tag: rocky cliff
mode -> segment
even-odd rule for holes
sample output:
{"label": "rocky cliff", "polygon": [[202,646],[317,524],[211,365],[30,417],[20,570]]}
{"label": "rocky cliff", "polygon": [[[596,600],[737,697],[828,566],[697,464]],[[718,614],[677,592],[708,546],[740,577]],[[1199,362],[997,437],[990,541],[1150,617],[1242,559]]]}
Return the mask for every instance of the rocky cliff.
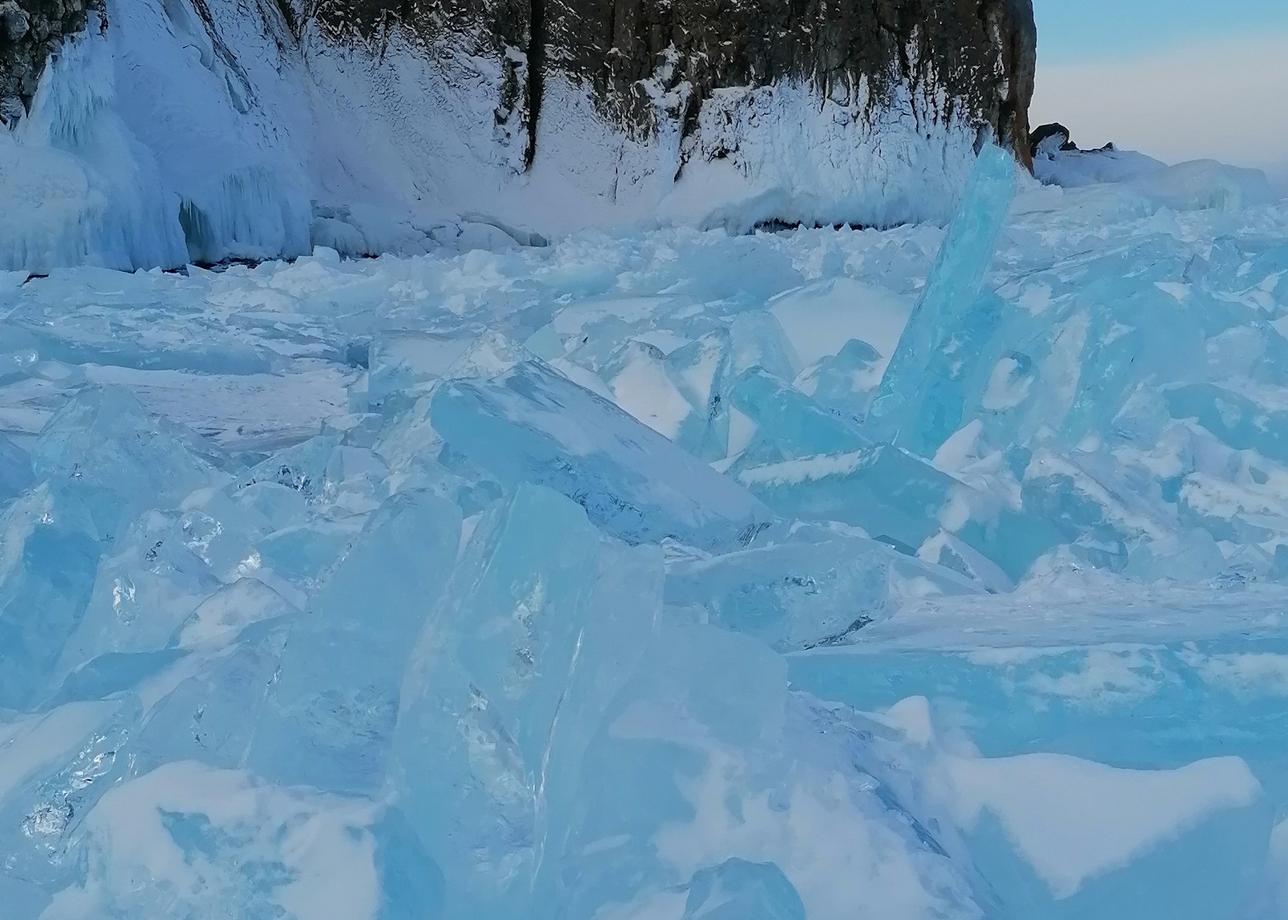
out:
{"label": "rocky cliff", "polygon": [[[44,144],[71,155],[85,185],[104,192],[100,210],[80,218],[101,229],[131,212],[174,212],[156,241],[127,240],[117,254],[94,253],[93,239],[77,242],[82,260],[133,264],[289,253],[319,241],[356,253],[404,247],[467,218],[523,239],[595,225],[676,221],[743,229],[761,221],[884,224],[946,217],[981,138],[995,136],[1029,160],[1027,111],[1033,85],[1036,37],[1030,0],[481,0],[0,0],[0,102],[10,127],[30,113],[0,157]],[[66,261],[46,239],[6,240],[0,223],[0,262]],[[128,167],[114,170],[90,149],[106,131],[133,157]],[[155,172],[159,200],[121,201],[125,185]]]}
{"label": "rocky cliff", "polygon": [[[87,22],[86,0],[0,0],[0,123],[9,123],[17,120],[30,106],[48,56],[55,51],[65,36],[76,35],[85,29]],[[101,9],[100,0],[89,0],[90,9]]]}
{"label": "rocky cliff", "polygon": [[585,87],[604,117],[640,138],[675,123],[685,136],[695,131],[704,106],[722,90],[768,87],[784,82],[808,83],[821,98],[860,108],[860,117],[872,119],[900,105],[907,89],[907,115],[926,133],[959,117],[988,128],[1027,157],[1027,110],[1033,92],[1036,34],[1030,0],[865,0],[843,3],[816,0],[462,0],[424,4],[397,0],[322,0],[314,9],[289,12],[292,19],[314,16],[332,42],[363,42],[379,54],[392,32],[410,36],[429,53],[453,54],[462,47],[494,56],[506,65],[498,96],[498,120],[517,116],[529,138],[525,159],[533,160],[546,72],[556,73]]}

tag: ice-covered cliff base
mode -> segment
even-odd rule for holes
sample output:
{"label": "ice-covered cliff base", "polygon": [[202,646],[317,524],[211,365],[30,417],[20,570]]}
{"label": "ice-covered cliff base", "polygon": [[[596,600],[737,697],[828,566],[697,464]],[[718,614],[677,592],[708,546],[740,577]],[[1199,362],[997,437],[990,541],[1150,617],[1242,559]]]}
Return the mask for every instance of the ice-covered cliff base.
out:
{"label": "ice-covered cliff base", "polygon": [[524,52],[511,47],[504,58],[466,52],[474,38],[448,33],[432,41],[400,24],[382,28],[380,41],[334,40],[309,16],[290,27],[280,10],[293,4],[176,0],[106,0],[104,17],[92,13],[89,30],[61,44],[44,71],[29,114],[0,134],[0,269],[36,271],[84,264],[126,269],[296,257],[322,244],[348,255],[418,254],[455,243],[551,237],[590,227],[637,228],[677,224],[746,230],[763,221],[890,226],[902,222],[947,220],[963,183],[979,132],[932,79],[923,85],[891,77],[889,88],[836,78],[825,95],[809,78],[782,77],[769,85],[720,87],[683,119],[691,90],[665,55],[635,89],[658,123],[650,132],[619,124],[596,103],[593,87],[555,69],[542,80],[541,115],[515,108],[513,81],[528,68]]}
{"label": "ice-covered cliff base", "polygon": [[345,262],[323,248],[295,262],[174,274],[83,269],[0,275],[0,899],[6,917],[579,918],[1114,918],[1156,920],[1288,917],[1288,484],[1288,207],[1228,195],[1229,173],[1191,169],[1163,186],[1021,187],[1008,157],[990,148],[948,233],[930,226],[859,232],[574,234],[552,246]]}

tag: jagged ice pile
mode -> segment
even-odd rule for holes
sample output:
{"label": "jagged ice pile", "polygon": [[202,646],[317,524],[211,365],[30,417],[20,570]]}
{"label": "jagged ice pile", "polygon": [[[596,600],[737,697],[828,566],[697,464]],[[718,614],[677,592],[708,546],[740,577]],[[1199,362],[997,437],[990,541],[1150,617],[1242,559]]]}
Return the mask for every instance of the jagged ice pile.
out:
{"label": "jagged ice pile", "polygon": [[551,245],[345,262],[323,248],[295,262],[182,273],[55,270],[47,279],[0,273],[0,898],[10,918],[662,918],[720,920],[867,918],[1271,918],[1288,916],[1288,448],[1288,210],[1251,177],[1212,165],[1139,168],[1122,182],[1061,189],[1020,180],[1007,154],[986,147],[952,225],[861,231],[578,233]]}

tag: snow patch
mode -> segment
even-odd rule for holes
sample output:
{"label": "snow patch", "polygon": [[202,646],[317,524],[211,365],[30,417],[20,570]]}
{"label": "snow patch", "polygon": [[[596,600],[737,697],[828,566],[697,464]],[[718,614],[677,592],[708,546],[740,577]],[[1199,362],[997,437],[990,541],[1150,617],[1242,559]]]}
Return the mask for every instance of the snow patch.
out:
{"label": "snow patch", "polygon": [[1217,812],[1251,805],[1261,793],[1260,786],[1242,758],[1228,757],[1199,761],[1169,772],[1126,770],[1059,754],[1031,754],[1005,758],[948,758],[945,767],[949,803],[957,822],[973,827],[985,811],[993,815],[1056,898],[1069,898],[1091,879],[1124,866],[1154,846],[1179,835]]}

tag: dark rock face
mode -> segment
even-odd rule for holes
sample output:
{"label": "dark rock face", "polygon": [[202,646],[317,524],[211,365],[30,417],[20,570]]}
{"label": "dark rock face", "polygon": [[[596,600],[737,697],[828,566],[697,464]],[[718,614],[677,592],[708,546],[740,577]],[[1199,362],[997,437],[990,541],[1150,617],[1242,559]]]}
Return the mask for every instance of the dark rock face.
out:
{"label": "dark rock face", "polygon": [[1048,123],[1040,126],[1032,131],[1030,137],[1030,154],[1033,159],[1056,152],[1074,150],[1078,149],[1071,139],[1071,133],[1068,128],[1059,123]]}
{"label": "dark rock face", "polygon": [[[822,0],[432,0],[322,0],[311,13],[331,41],[363,41],[378,51],[395,29],[419,42],[429,54],[442,54],[444,48],[491,55],[505,62],[506,75],[497,114],[498,124],[519,122],[528,133],[527,161],[531,163],[546,76],[556,72],[590,88],[598,109],[638,139],[659,129],[659,119],[674,119],[687,135],[706,100],[723,87],[767,86],[783,80],[808,81],[821,96],[849,103],[862,100],[872,113],[889,106],[898,87],[911,88],[913,119],[927,126],[959,118],[991,132],[1029,166],[1028,110],[1033,91],[1037,36],[1030,0],[853,0],[839,5]],[[919,107],[915,101],[927,97],[940,101]]]}
{"label": "dark rock face", "polygon": [[[427,54],[486,55],[501,61],[505,69],[496,122],[528,133],[526,160],[532,162],[546,74],[556,71],[589,88],[602,113],[639,139],[658,129],[658,118],[675,119],[687,134],[705,101],[720,87],[765,86],[786,79],[810,82],[821,96],[848,102],[861,99],[873,110],[889,103],[897,85],[931,93],[943,103],[910,112],[920,125],[963,117],[1011,145],[1026,164],[1030,156],[1027,113],[1033,90],[1036,38],[1031,0],[855,0],[837,5],[826,0],[319,0],[275,0],[285,22],[298,39],[312,22],[330,42],[366,44],[379,54],[393,32],[420,44]],[[0,113],[12,117],[29,104],[46,59],[63,37],[86,28],[87,12],[102,9],[102,0],[0,0]]]}
{"label": "dark rock face", "polygon": [[[66,262],[74,264],[82,252],[123,267],[177,264],[177,260],[296,255],[314,242],[356,254],[421,248],[448,214],[531,240],[597,226],[679,224],[743,232],[762,224],[874,226],[947,220],[981,143],[995,137],[1031,164],[1027,114],[1033,86],[1036,37],[1029,0],[53,0],[0,0],[0,114],[8,127],[30,109],[39,77],[66,37],[80,30],[103,31],[67,57],[57,74],[75,90],[101,79],[96,98],[113,120],[98,119],[99,108],[57,113],[87,123],[56,138],[20,132],[15,156],[40,171],[45,147],[62,148],[59,168],[75,182],[77,171],[107,191],[103,220],[120,230],[100,252],[95,223],[68,217]],[[119,161],[80,141],[99,130],[124,132]]]}
{"label": "dark rock face", "polygon": [[[1035,160],[1041,156],[1050,157],[1059,152],[1081,151],[1082,149],[1072,140],[1070,129],[1059,123],[1048,123],[1040,126],[1030,134],[1030,156]],[[1115,151],[1115,145],[1110,142],[1099,148],[1083,152],[1097,153]]]}
{"label": "dark rock face", "polygon": [[80,32],[86,27],[89,12],[102,11],[102,0],[0,0],[0,123],[12,124],[29,108],[46,61],[64,37]]}

